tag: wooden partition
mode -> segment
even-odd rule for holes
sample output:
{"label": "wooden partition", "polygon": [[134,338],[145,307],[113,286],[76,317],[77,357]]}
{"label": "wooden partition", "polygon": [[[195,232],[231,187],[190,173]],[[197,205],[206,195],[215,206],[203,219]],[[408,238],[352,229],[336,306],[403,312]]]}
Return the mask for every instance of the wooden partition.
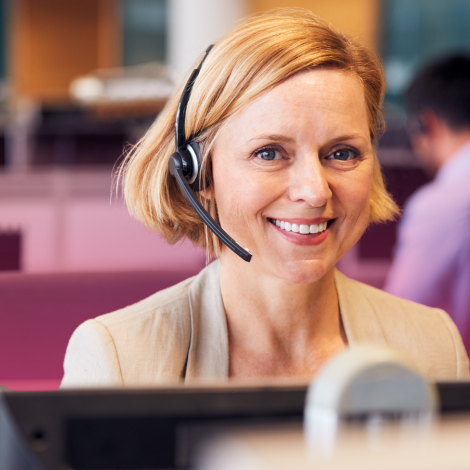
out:
{"label": "wooden partition", "polygon": [[[44,104],[64,103],[69,101],[68,88],[71,80],[80,75],[86,74],[98,68],[120,65],[121,59],[121,28],[119,14],[119,0],[16,0],[11,3],[9,45],[9,75],[15,97],[31,98]],[[379,16],[379,0],[249,0],[248,5],[250,12],[259,12],[281,7],[306,8],[318,14],[342,31],[358,37],[374,48],[377,42],[377,27]]]}
{"label": "wooden partition", "polygon": [[10,78],[15,96],[30,98],[45,104],[65,103],[69,101],[68,87],[71,81],[77,76],[86,74],[98,68],[119,65],[121,50],[118,0],[16,0],[12,2],[11,14],[9,64]]}

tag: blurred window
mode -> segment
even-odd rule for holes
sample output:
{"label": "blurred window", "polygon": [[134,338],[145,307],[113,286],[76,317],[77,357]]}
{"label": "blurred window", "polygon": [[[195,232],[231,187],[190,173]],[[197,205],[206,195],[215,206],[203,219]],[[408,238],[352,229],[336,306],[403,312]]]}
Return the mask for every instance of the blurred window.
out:
{"label": "blurred window", "polygon": [[122,0],[123,36],[123,66],[136,65],[153,61],[165,61],[166,57],[167,6],[166,0]]}
{"label": "blurred window", "polygon": [[388,85],[387,99],[396,100],[421,65],[434,57],[457,51],[470,50],[470,0],[383,0],[382,5],[383,20],[382,53]]}

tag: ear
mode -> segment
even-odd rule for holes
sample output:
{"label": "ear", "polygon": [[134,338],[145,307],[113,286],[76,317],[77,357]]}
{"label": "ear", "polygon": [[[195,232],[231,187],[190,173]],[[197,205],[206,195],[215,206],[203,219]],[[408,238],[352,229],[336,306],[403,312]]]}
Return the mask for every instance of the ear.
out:
{"label": "ear", "polygon": [[440,157],[442,146],[447,128],[446,124],[436,115],[434,111],[430,109],[425,109],[420,114],[420,118],[424,128],[423,133],[412,136],[411,141],[413,149],[417,157],[420,161],[425,171],[433,178],[440,167]]}
{"label": "ear", "polygon": [[438,117],[432,109],[427,108],[420,113],[420,119],[423,125],[425,132],[426,136],[432,141],[440,137],[444,129],[445,123]]}
{"label": "ear", "polygon": [[206,188],[200,191],[199,192],[200,195],[207,200],[212,200],[212,191],[211,187],[207,188]]}

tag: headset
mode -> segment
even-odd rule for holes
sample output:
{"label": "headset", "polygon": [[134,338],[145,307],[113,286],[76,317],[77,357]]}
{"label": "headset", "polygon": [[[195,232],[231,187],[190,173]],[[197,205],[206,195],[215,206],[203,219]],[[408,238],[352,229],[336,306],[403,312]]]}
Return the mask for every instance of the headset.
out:
{"label": "headset", "polygon": [[188,81],[185,86],[178,105],[175,123],[175,130],[176,152],[172,154],[169,160],[169,169],[170,173],[176,180],[188,201],[202,220],[217,237],[229,248],[236,254],[245,261],[250,262],[252,256],[250,252],[238,244],[221,228],[204,208],[195,195],[193,191],[198,191],[204,189],[210,185],[210,181],[205,181],[205,178],[201,177],[201,166],[202,158],[199,144],[193,140],[194,136],[186,141],[185,132],[185,119],[187,107],[194,83],[207,56],[213,47],[211,44],[206,51],[205,55],[197,68],[193,70]]}

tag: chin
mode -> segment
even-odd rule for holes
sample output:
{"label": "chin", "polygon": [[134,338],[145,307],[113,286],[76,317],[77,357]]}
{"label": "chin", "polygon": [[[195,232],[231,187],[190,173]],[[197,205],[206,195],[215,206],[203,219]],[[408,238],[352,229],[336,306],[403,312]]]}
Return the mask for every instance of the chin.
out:
{"label": "chin", "polygon": [[283,264],[282,268],[276,270],[277,272],[277,276],[284,280],[285,282],[295,284],[304,284],[317,282],[327,274],[333,266],[327,265],[324,261],[316,260],[299,260],[294,261],[290,260]]}

